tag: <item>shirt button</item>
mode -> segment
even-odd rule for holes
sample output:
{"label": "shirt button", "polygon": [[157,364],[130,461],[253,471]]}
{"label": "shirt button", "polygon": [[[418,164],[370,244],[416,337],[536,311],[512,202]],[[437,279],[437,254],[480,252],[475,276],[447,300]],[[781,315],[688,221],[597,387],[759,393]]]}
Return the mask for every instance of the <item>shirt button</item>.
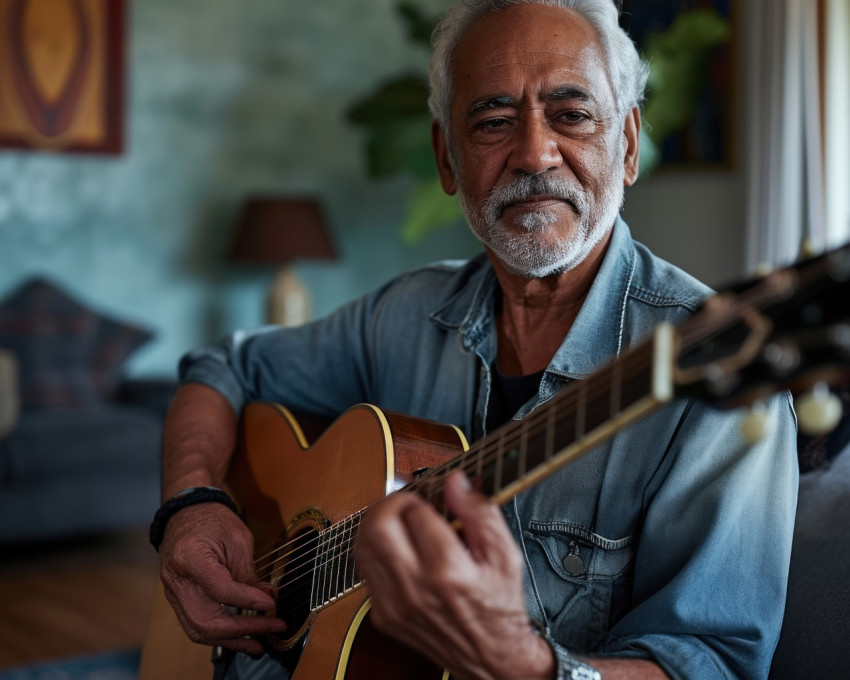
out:
{"label": "shirt button", "polygon": [[570,576],[578,576],[584,571],[584,564],[580,555],[575,553],[570,553],[563,559],[562,563],[565,569]]}

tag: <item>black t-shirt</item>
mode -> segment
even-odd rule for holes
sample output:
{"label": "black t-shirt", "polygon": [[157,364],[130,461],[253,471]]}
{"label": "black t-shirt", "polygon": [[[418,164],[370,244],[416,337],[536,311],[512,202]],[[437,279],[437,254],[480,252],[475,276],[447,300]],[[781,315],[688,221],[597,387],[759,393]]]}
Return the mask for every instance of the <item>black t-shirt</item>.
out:
{"label": "black t-shirt", "polygon": [[528,375],[518,376],[508,376],[501,373],[494,363],[492,367],[492,384],[486,419],[487,432],[491,432],[514,416],[519,409],[537,393],[545,370]]}

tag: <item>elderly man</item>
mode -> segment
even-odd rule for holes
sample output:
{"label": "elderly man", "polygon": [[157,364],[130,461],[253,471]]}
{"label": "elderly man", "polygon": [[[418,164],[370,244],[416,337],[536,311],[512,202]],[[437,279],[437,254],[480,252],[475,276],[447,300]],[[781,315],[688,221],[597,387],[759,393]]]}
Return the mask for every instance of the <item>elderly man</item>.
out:
{"label": "elderly man", "polygon": [[[441,264],[406,274],[326,319],[303,327],[236,334],[220,345],[200,348],[181,362],[182,381],[167,420],[164,465],[164,497],[183,492],[160,513],[162,572],[167,594],[190,638],[257,656],[263,649],[252,636],[283,631],[279,618],[231,615],[221,605],[272,610],[271,588],[253,575],[251,534],[213,490],[225,480],[241,407],[249,400],[272,401],[331,417],[358,401],[455,425],[474,440],[509,419],[526,417],[571,381],[583,379],[663,321],[678,322],[692,313],[710,291],[633,241],[618,214],[625,186],[637,180],[639,106],[646,73],[609,0],[466,0],[453,6],[435,32],[431,71],[434,151],[444,190],[459,193],[469,222],[487,254],[468,262]],[[782,618],[796,490],[793,416],[787,398],[777,396],[768,404],[775,426],[765,440],[750,446],[739,433],[740,417],[685,400],[675,401],[503,506],[495,507],[456,472],[446,483],[445,505],[463,526],[461,535],[431,506],[413,493],[395,493],[367,510],[356,548],[356,562],[371,596],[374,625],[429,657],[456,678],[765,678]],[[288,672],[275,660],[239,654],[227,677],[286,678]]]}

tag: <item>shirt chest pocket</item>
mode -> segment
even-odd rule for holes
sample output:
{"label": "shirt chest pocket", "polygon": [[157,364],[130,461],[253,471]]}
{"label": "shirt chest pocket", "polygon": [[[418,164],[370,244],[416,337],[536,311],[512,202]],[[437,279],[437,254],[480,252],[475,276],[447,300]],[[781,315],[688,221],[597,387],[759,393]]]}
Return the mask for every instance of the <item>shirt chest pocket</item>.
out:
{"label": "shirt chest pocket", "polygon": [[629,609],[637,536],[614,539],[607,538],[577,525],[561,522],[544,522],[532,520],[524,533],[529,560],[554,638],[577,651],[592,652],[603,636]]}

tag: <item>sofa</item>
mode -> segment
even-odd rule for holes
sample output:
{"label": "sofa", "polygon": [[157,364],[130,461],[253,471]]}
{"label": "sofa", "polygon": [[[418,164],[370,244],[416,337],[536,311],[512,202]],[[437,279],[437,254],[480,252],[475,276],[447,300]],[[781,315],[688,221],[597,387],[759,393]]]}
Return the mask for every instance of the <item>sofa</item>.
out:
{"label": "sofa", "polygon": [[162,425],[174,384],[168,379],[131,379],[123,374],[127,359],[154,336],[148,330],[94,311],[44,276],[26,280],[0,302],[0,544],[63,539],[146,526],[159,503]]}
{"label": "sofa", "polygon": [[801,472],[785,613],[780,637],[768,680],[795,680],[799,678],[817,678],[823,680],[838,680],[850,677],[850,585],[846,576],[850,573],[850,385],[840,385],[834,389],[843,402],[843,416],[837,427],[828,434],[816,437],[800,436],[798,442]]}

